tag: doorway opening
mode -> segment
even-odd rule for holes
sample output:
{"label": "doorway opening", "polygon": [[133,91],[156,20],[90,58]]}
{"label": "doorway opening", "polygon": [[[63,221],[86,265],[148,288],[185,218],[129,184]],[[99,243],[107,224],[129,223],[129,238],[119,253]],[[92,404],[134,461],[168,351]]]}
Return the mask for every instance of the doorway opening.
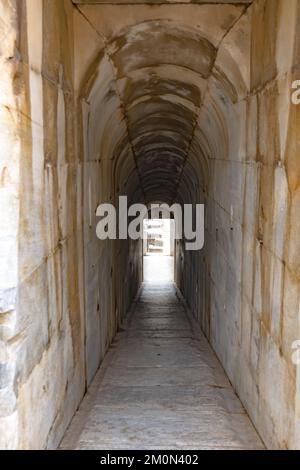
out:
{"label": "doorway opening", "polygon": [[174,253],[175,245],[174,241],[175,227],[175,221],[171,219],[145,219],[143,225],[143,278],[144,282],[159,283],[174,282]]}

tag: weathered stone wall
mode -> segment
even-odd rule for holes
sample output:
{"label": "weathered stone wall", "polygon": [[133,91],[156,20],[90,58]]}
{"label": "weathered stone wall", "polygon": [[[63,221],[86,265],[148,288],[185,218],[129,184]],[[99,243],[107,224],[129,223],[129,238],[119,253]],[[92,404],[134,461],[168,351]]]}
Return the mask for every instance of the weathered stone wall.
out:
{"label": "weathered stone wall", "polygon": [[[87,383],[89,384],[106,352],[120,322],[126,313],[142,279],[142,269],[141,242],[127,240],[113,241],[99,241],[96,236],[96,225],[99,220],[95,217],[97,206],[101,203],[113,203],[116,208],[118,205],[118,195],[127,195],[132,200],[132,189],[128,183],[128,170],[134,170],[134,162],[129,148],[121,149],[125,160],[129,152],[129,168],[123,170],[123,162],[119,163],[115,149],[123,135],[127,133],[126,124],[123,119],[122,108],[116,85],[114,70],[105,49],[105,44],[101,35],[97,34],[87,19],[78,11],[74,9],[75,47],[75,79],[78,108],[77,139],[79,152],[83,159],[83,182],[84,192],[83,201],[85,280],[86,355]],[[88,53],[91,44],[95,46]]]}
{"label": "weathered stone wall", "polygon": [[15,361],[15,353],[9,346],[9,342],[14,336],[16,318],[18,275],[18,234],[19,212],[19,172],[21,148],[21,126],[17,124],[21,119],[21,111],[19,103],[24,94],[20,80],[14,80],[18,75],[21,68],[17,46],[19,42],[18,13],[17,2],[6,3],[2,2],[0,6],[0,13],[1,17],[0,30],[1,43],[0,52],[1,89],[0,100],[0,147],[1,169],[0,197],[1,213],[0,230],[1,234],[0,239],[1,260],[0,267],[0,329],[1,333],[0,344],[0,433],[1,447],[15,447],[17,443],[17,428],[16,395],[14,391]]}
{"label": "weathered stone wall", "polygon": [[[234,103],[227,92],[217,90],[222,100],[217,104],[221,125],[209,130],[209,185],[206,200],[207,222],[205,248],[203,254],[180,253],[184,259],[183,274],[177,273],[184,293],[221,361],[228,375],[266,444],[272,448],[300,448],[299,421],[299,368],[292,363],[292,342],[300,338],[299,318],[300,286],[298,267],[299,239],[299,218],[296,214],[296,208],[299,204],[299,119],[300,107],[291,103],[292,82],[299,77],[299,33],[296,26],[299,21],[299,1],[290,1],[288,8],[285,1],[258,0],[247,10],[247,25],[243,16],[226,37],[223,50],[219,48],[219,60],[231,64],[226,52],[240,58],[241,70],[244,74],[244,91],[240,88],[238,100]],[[207,108],[212,116],[214,111],[211,105],[215,95],[212,82],[206,96]],[[202,113],[210,127],[209,114]]]}
{"label": "weathered stone wall", "polygon": [[[139,250],[125,243],[115,246],[97,241],[95,229],[95,209],[101,198],[114,195],[112,169],[99,156],[99,149],[93,148],[86,154],[84,144],[90,131],[82,115],[82,101],[78,96],[76,85],[73,20],[73,6],[70,0],[20,0],[1,3],[1,206],[6,208],[1,223],[1,252],[4,256],[1,266],[1,367],[0,448],[56,448],[88,385],[100,363],[135,292],[141,276]],[[123,295],[124,279],[132,284]]]}
{"label": "weathered stone wall", "polygon": [[[4,122],[3,137],[11,133],[13,141],[3,148],[2,191],[6,195],[7,225],[12,232],[6,236],[6,243],[10,242],[5,270],[1,278],[7,287],[2,295],[1,334],[7,363],[2,378],[9,402],[4,411],[2,421],[5,431],[1,433],[1,448],[40,448],[56,446],[83,395],[85,387],[84,360],[84,316],[81,277],[83,261],[80,246],[82,224],[80,163],[74,151],[73,33],[72,24],[72,7],[70,1],[29,1],[1,2],[1,19],[7,28],[2,31],[1,44],[2,67],[7,74],[7,101],[3,106],[9,119]],[[15,278],[8,279],[12,272]]]}

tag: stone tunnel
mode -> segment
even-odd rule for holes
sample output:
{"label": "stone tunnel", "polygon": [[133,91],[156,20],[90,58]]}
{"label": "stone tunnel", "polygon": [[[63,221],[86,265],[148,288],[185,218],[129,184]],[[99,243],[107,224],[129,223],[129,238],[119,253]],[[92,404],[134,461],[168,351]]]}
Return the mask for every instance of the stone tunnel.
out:
{"label": "stone tunnel", "polygon": [[[293,360],[294,345],[300,344],[300,139],[300,107],[292,102],[293,84],[300,76],[300,0],[284,0],[133,0],[0,0],[0,137],[1,141],[0,302],[0,448],[21,449],[167,447],[300,449],[300,361]],[[120,195],[126,195],[129,203],[205,204],[205,240],[203,250],[187,251],[182,240],[175,240],[174,284],[143,284],[143,249],[141,240],[99,240],[96,235],[96,210],[100,203],[116,204]],[[169,334],[160,326],[163,318],[169,326]],[[156,326],[146,332],[150,316]],[[193,336],[186,332],[193,325]]]}

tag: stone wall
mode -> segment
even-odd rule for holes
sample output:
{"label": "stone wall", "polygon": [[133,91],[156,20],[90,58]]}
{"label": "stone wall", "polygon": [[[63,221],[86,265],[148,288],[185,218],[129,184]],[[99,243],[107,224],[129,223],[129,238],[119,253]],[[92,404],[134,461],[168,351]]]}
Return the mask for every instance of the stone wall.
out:
{"label": "stone wall", "polygon": [[[76,90],[73,6],[70,0],[20,0],[1,3],[1,88],[1,124],[1,206],[6,208],[1,221],[1,251],[4,261],[1,265],[1,367],[0,448],[56,448],[109,345],[137,287],[141,275],[139,251],[120,243],[117,247],[97,240],[95,229],[95,209],[101,198],[113,193],[109,174],[110,168],[104,170],[105,162],[93,161],[95,151],[91,150],[91,156],[85,155],[84,144],[89,128],[81,114],[82,101]],[[124,277],[132,284],[125,297],[122,291]]]}
{"label": "stone wall", "polygon": [[[17,238],[8,257],[6,270],[1,277],[11,293],[3,292],[1,320],[1,334],[9,372],[5,385],[10,401],[2,420],[6,432],[1,432],[1,448],[40,448],[56,446],[84,393],[85,385],[83,343],[84,339],[84,316],[81,277],[83,261],[79,247],[82,228],[81,203],[80,197],[81,179],[80,164],[74,150],[74,133],[73,38],[71,2],[28,0],[1,2],[1,19],[6,20],[8,36],[4,29],[1,41],[2,66],[7,72],[7,84],[11,87],[5,105],[11,120],[5,122],[5,132],[14,135],[12,156],[9,146],[3,149],[3,158],[9,163],[0,170],[6,175],[1,191],[12,198],[4,202],[7,209],[7,227],[12,227],[12,234],[6,237],[13,243],[12,235]],[[9,45],[2,41],[8,37],[12,40]],[[8,273],[14,272],[14,279],[8,279]],[[15,177],[15,188],[12,192]]]}
{"label": "stone wall", "polygon": [[[241,59],[245,87],[234,104],[229,95],[221,91],[221,126],[210,131],[209,158],[209,181],[208,194],[203,195],[206,205],[207,222],[205,248],[203,254],[181,253],[184,274],[180,278],[183,291],[261,436],[269,448],[300,448],[299,422],[299,368],[292,363],[292,342],[300,338],[299,317],[300,293],[299,266],[299,218],[296,214],[296,208],[299,204],[299,119],[300,107],[291,103],[292,82],[299,77],[299,32],[296,26],[299,21],[299,1],[290,1],[288,8],[285,1],[258,0],[248,9],[246,26],[242,17],[226,38],[227,51]],[[206,100],[212,116],[213,86],[212,82]],[[221,49],[219,59],[230,63],[228,59]]]}
{"label": "stone wall", "polygon": [[22,84],[19,79],[14,79],[20,76],[21,67],[17,45],[19,41],[18,20],[19,13],[16,2],[6,3],[2,2],[0,8],[1,19],[0,30],[1,41],[0,58],[1,82],[2,86],[0,98],[0,139],[1,177],[0,195],[1,213],[0,229],[1,233],[0,240],[1,259],[0,270],[0,308],[1,316],[0,326],[1,332],[0,347],[0,425],[1,447],[15,447],[17,443],[16,431],[17,427],[16,396],[14,392],[15,358],[16,352],[9,347],[9,342],[15,335],[15,329],[17,302],[18,270],[18,235],[19,213],[19,180],[21,145],[21,126],[17,124],[21,119],[21,111],[19,102],[23,99],[24,95]]}

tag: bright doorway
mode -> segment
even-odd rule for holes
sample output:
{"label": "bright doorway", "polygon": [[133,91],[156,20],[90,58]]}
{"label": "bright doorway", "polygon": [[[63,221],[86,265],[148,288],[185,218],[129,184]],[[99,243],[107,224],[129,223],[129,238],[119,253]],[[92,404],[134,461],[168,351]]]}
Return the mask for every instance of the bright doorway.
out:
{"label": "bright doorway", "polygon": [[175,222],[171,219],[145,219],[143,226],[143,278],[144,282],[158,283],[165,282],[174,282],[174,232]]}

